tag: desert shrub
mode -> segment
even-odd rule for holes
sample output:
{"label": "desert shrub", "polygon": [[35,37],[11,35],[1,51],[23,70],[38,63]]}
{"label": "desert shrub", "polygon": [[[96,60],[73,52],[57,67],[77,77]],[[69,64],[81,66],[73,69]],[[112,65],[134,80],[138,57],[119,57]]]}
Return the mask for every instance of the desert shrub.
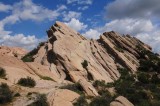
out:
{"label": "desert shrub", "polygon": [[5,69],[4,69],[0,67],[0,78],[4,78],[6,76],[6,72]]}
{"label": "desert shrub", "polygon": [[90,106],[110,106],[110,102],[112,102],[110,100],[102,96],[103,97],[99,96],[94,98],[93,98],[90,104]]}
{"label": "desert shrub", "polygon": [[86,100],[85,97],[86,96],[80,96],[75,103],[72,104],[75,106],[89,106],[89,105]]}
{"label": "desert shrub", "polygon": [[18,82],[19,85],[29,87],[34,87],[36,84],[35,80],[30,77],[26,77],[28,78],[21,78]]}
{"label": "desert shrub", "polygon": [[46,96],[45,94],[37,94],[35,102],[34,102],[31,104],[27,106],[49,106],[49,102],[48,104]]}
{"label": "desert shrub", "polygon": [[158,74],[153,74],[151,80],[152,83],[156,84],[160,84],[160,77],[159,79]]}
{"label": "desert shrub", "polygon": [[88,65],[88,64],[87,60],[85,60],[81,63],[82,65],[82,67],[86,69]]}
{"label": "desert shrub", "polygon": [[12,99],[12,92],[9,88],[9,87],[6,83],[2,83],[0,86],[0,104],[6,103],[11,101]]}
{"label": "desert shrub", "polygon": [[93,86],[98,90],[101,90],[106,88],[106,84],[104,80],[101,81],[97,80],[93,82]]}
{"label": "desert shrub", "polygon": [[139,81],[146,84],[150,82],[150,75],[146,73],[138,73],[138,75],[137,76]]}
{"label": "desert shrub", "polygon": [[83,94],[83,89],[79,83],[74,83],[76,84],[70,84],[60,87],[62,89],[67,89],[75,92],[79,94]]}
{"label": "desert shrub", "polygon": [[44,80],[48,80],[55,81],[53,79],[47,76],[41,76],[40,78]]}
{"label": "desert shrub", "polygon": [[33,56],[38,53],[38,51],[40,47],[41,46],[37,46],[39,47],[34,49],[28,53],[23,57],[21,59],[22,61],[27,62],[33,62],[34,60]]}
{"label": "desert shrub", "polygon": [[31,56],[29,55],[22,58],[23,63],[24,62],[33,62],[34,60],[35,59]]}

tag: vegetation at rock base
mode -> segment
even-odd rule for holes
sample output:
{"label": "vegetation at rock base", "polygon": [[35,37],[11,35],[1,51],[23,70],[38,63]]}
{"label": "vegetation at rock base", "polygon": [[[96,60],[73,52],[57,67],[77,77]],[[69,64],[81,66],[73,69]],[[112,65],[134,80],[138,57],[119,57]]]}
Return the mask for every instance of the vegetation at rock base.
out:
{"label": "vegetation at rock base", "polygon": [[27,106],[49,106],[49,103],[47,102],[47,98],[45,94],[37,94],[36,99],[34,102]]}
{"label": "vegetation at rock base", "polygon": [[4,69],[0,67],[0,78],[5,78],[6,74],[6,73],[5,69]]}
{"label": "vegetation at rock base", "polygon": [[42,43],[39,43],[38,47],[34,49],[28,53],[23,57],[20,59],[24,62],[33,62],[34,60],[33,56],[38,53],[38,49],[39,50],[41,46],[44,46],[45,42],[40,42]]}
{"label": "vegetation at rock base", "polygon": [[27,87],[34,87],[36,84],[35,80],[30,77],[26,77],[28,78],[21,78],[18,82],[19,85]]}
{"label": "vegetation at rock base", "polygon": [[83,95],[83,89],[79,83],[73,83],[75,84],[71,84],[65,85],[59,88],[63,89],[67,89],[75,92],[81,95],[82,93]]}
{"label": "vegetation at rock base", "polygon": [[86,100],[85,96],[83,95],[79,97],[75,103],[72,104],[75,106],[89,106],[88,102]]}
{"label": "vegetation at rock base", "polygon": [[123,54],[124,50],[122,48],[118,47],[115,46],[114,48],[120,52],[122,52]]}
{"label": "vegetation at rock base", "polygon": [[6,103],[11,102],[11,101],[13,97],[12,96],[12,92],[9,87],[6,83],[2,83],[0,86],[0,104],[2,104]]}
{"label": "vegetation at rock base", "polygon": [[155,54],[141,47],[138,47],[140,56],[139,58],[140,62],[140,65],[136,74],[134,74],[130,73],[130,71],[124,68],[120,68],[118,69],[121,75],[119,79],[113,83],[109,84],[110,85],[106,87],[114,87],[116,91],[117,95],[121,95],[125,97],[130,101],[136,106],[159,106],[160,104],[160,58]]}

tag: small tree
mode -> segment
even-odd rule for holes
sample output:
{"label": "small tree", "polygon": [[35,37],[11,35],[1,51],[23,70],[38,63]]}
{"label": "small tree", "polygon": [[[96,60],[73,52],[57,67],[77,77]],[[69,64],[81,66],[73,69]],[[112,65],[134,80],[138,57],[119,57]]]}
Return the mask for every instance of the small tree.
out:
{"label": "small tree", "polygon": [[8,85],[6,83],[2,83],[0,86],[0,104],[6,103],[11,101],[12,99],[12,94],[11,90],[10,90]]}
{"label": "small tree", "polygon": [[6,75],[6,71],[2,68],[0,66],[0,78],[4,78]]}
{"label": "small tree", "polygon": [[35,102],[34,102],[27,106],[49,106],[49,102],[48,104],[46,96],[45,94],[37,94],[37,96]]}
{"label": "small tree", "polygon": [[87,60],[85,60],[81,63],[83,67],[83,68],[87,69],[88,64]]}

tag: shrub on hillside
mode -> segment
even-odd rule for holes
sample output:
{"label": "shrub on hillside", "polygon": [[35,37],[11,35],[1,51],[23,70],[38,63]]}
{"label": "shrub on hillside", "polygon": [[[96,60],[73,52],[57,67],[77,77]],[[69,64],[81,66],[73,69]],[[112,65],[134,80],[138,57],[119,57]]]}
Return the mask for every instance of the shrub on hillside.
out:
{"label": "shrub on hillside", "polygon": [[76,84],[70,84],[60,87],[62,89],[67,89],[75,92],[79,94],[83,94],[83,89],[79,83],[74,83]]}
{"label": "shrub on hillside", "polygon": [[82,65],[82,67],[86,69],[88,65],[88,64],[87,60],[85,60],[81,63]]}
{"label": "shrub on hillside", "polygon": [[102,97],[99,96],[94,98],[93,99],[90,104],[90,106],[110,106],[110,102],[112,102],[110,100],[102,96]]}
{"label": "shrub on hillside", "polygon": [[80,96],[75,103],[72,104],[75,106],[89,106],[89,105],[86,100],[85,97],[86,96]]}
{"label": "shrub on hillside", "polygon": [[12,99],[12,94],[11,90],[10,90],[8,85],[6,83],[2,83],[0,86],[0,104],[6,103],[11,101]]}
{"label": "shrub on hillside", "polygon": [[137,75],[139,81],[146,84],[150,82],[150,75],[145,73],[138,73],[138,77]]}
{"label": "shrub on hillside", "polygon": [[4,78],[6,76],[6,72],[5,69],[4,69],[0,67],[0,78]]}
{"label": "shrub on hillside", "polygon": [[19,85],[29,87],[34,87],[36,84],[35,80],[30,77],[26,77],[28,78],[21,78],[18,82]]}
{"label": "shrub on hillside", "polygon": [[46,96],[45,94],[37,94],[35,102],[34,102],[27,106],[49,106],[49,102],[48,104]]}

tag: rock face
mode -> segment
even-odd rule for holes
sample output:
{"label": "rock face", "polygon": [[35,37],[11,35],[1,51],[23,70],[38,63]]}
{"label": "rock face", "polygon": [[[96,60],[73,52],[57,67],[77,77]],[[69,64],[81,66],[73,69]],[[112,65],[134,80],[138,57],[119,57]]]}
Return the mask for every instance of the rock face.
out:
{"label": "rock face", "polygon": [[[50,67],[50,71],[54,74],[57,79],[62,80],[68,80],[74,82],[81,82],[80,84],[82,85],[88,95],[93,96],[99,95],[98,94],[92,85],[87,82],[92,81],[99,80],[103,80],[106,82],[112,82],[120,77],[120,75],[118,71],[118,67],[124,67],[128,69],[133,73],[135,73],[139,64],[138,58],[140,57],[139,52],[137,48],[137,46],[141,46],[151,51],[151,47],[143,43],[139,40],[129,35],[123,36],[115,32],[106,32],[102,34],[98,40],[92,40],[94,39],[89,40],[85,38],[77,32],[68,27],[64,24],[60,22],[56,22],[47,32],[48,36],[48,41],[40,48],[38,52],[38,56],[34,60],[39,63],[45,63],[43,64]],[[84,60],[86,60],[88,64],[88,66],[83,68],[82,64]]]}
{"label": "rock face", "polygon": [[111,102],[110,105],[111,106],[135,106],[130,102],[125,98],[126,97],[120,96],[116,98],[115,101]]}
{"label": "rock face", "polygon": [[[86,95],[91,96],[98,96],[97,90],[93,87],[92,82],[96,80],[103,80],[107,83],[109,82],[113,82],[119,78],[120,74],[118,68],[124,67],[128,69],[131,73],[135,73],[139,65],[139,61],[140,53],[138,48],[142,47],[150,51],[151,51],[151,47],[145,44],[136,38],[126,35],[122,36],[117,33],[112,31],[103,33],[98,40],[91,39],[87,39],[72,29],[68,27],[64,24],[60,22],[56,22],[47,32],[48,36],[48,40],[37,47],[35,54],[32,53],[33,62],[24,62],[18,58],[20,58],[26,54],[26,51],[19,48],[12,48],[0,46],[0,66],[6,70],[6,76],[7,80],[0,79],[0,82],[4,82],[11,86],[13,90],[17,90],[21,92],[22,96],[15,100],[12,105],[16,106],[28,104],[34,101],[28,101],[25,95],[29,92],[38,92],[47,94],[47,96],[50,106],[71,106],[75,99],[79,98],[79,94],[72,91],[59,89],[59,86],[63,86],[65,84],[75,83],[79,83],[83,89]],[[20,78],[24,78],[28,76],[32,78],[36,81],[36,86],[33,88],[28,88],[22,87],[16,84]],[[119,96],[115,101],[111,103],[111,106],[134,106],[126,98]],[[52,79],[52,81],[44,79],[48,77]]]}

